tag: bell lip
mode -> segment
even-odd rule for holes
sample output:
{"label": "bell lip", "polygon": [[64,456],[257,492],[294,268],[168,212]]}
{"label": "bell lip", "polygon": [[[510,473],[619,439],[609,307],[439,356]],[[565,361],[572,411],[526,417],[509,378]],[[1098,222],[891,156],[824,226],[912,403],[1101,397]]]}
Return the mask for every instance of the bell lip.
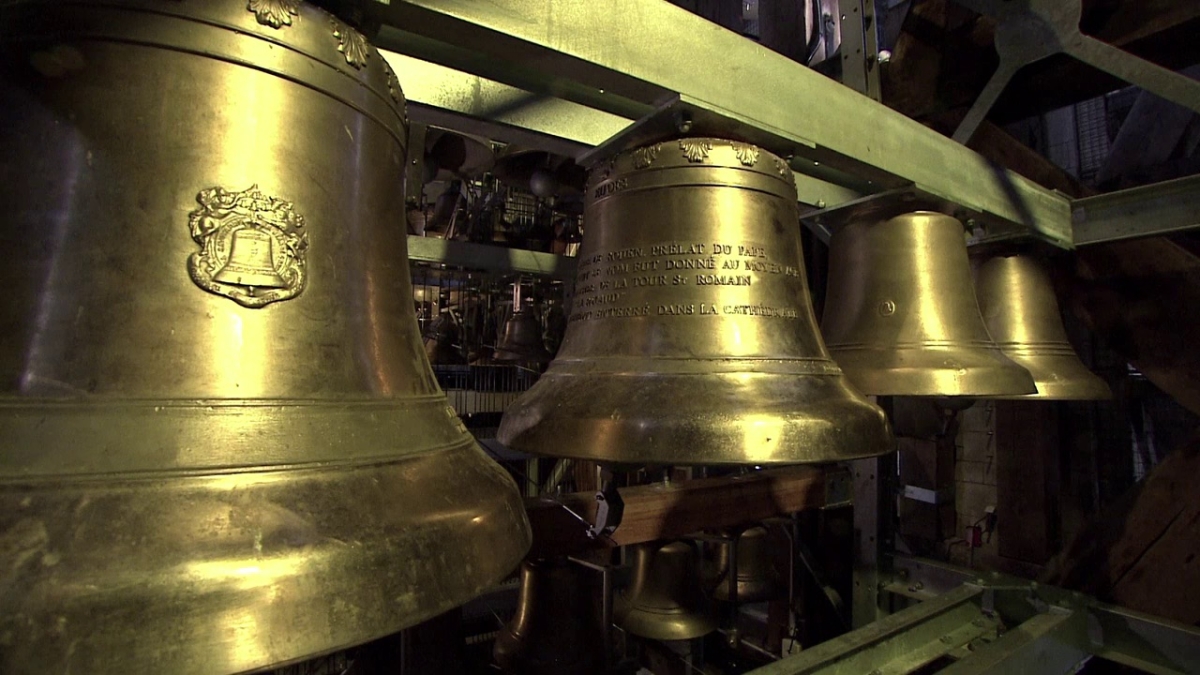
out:
{"label": "bell lip", "polygon": [[[510,448],[536,455],[638,465],[788,465],[826,463],[880,456],[895,450],[894,438],[884,412],[857,393],[841,375],[806,376],[753,373],[689,374],[639,373],[598,373],[576,374],[556,372],[553,367],[506,410],[495,437]],[[784,430],[766,437],[760,442],[745,441],[750,425],[767,417]],[[677,403],[680,391],[704,392],[707,400],[682,411]],[[730,411],[730,401],[758,401],[759,405]],[[563,407],[588,400],[590,415]],[[791,401],[804,399],[806,403],[787,404]]]}
{"label": "bell lip", "polygon": [[627,632],[646,639],[672,641],[699,638],[714,632],[718,626],[717,619],[699,607],[694,611],[681,610],[666,612],[655,612],[635,605],[621,593],[614,600],[614,623]]}
{"label": "bell lip", "polygon": [[[410,492],[413,472],[437,486],[451,485],[466,501],[436,506],[414,496],[402,499],[402,510],[424,508],[424,516],[408,517],[389,528],[380,525],[364,536],[328,525],[306,544],[313,564],[298,566],[272,585],[296,593],[264,604],[261,585],[246,586],[239,577],[214,586],[179,577],[179,559],[148,565],[135,584],[129,582],[128,555],[75,542],[82,553],[64,552],[53,567],[40,566],[18,586],[7,584],[0,595],[0,632],[11,630],[22,649],[0,650],[0,672],[26,672],[75,667],[91,673],[117,673],[146,668],[155,672],[191,673],[201,662],[214,671],[247,672],[286,665],[383,637],[461,605],[509,575],[531,547],[531,532],[520,495],[510,477],[469,438],[456,448],[359,466],[358,480],[390,486],[379,494]],[[217,505],[265,505],[284,513],[288,505],[276,502],[279,481],[295,473],[317,478],[346,476],[347,466],[296,469],[285,465],[250,473],[236,489],[225,486],[221,475],[181,475],[149,481],[134,479],[110,484],[113,496],[97,495],[95,481],[65,481],[60,484],[7,484],[0,493],[0,503],[15,506],[24,498],[44,501],[68,489],[88,496],[82,501],[120,503],[115,512],[155,511],[158,515],[141,518],[144,526],[175,519],[161,512],[174,512],[181,521],[206,499]],[[340,630],[292,630],[295,640],[282,639],[270,629],[321,608],[343,605],[369,593],[379,596],[380,606],[357,608],[355,625],[339,624]],[[252,547],[246,528],[230,521],[228,526],[209,533],[209,553],[227,554],[234,540],[243,540],[237,557],[219,557],[210,564],[230,569],[262,565],[262,531]],[[123,542],[136,550],[163,549],[164,528],[125,527],[113,521],[105,532],[106,541]],[[229,611],[253,607],[257,619],[241,638],[262,647],[251,655],[225,647]],[[334,487],[323,493],[322,511],[329,513],[363,512],[366,507],[359,493]],[[87,632],[74,639],[71,653],[101,657],[78,661],[46,659],[44,653],[65,654],[64,639],[48,627],[61,624],[65,616],[68,625],[86,623]],[[434,562],[415,566],[412,561],[432,558],[429,545],[446,545],[448,533],[465,550],[453,566]],[[145,508],[146,493],[166,487],[184,491],[181,499],[160,496],[159,509]],[[155,607],[172,618],[153,622],[128,607]],[[413,576],[410,583],[396,580],[398,568]],[[64,577],[77,579],[86,574],[86,583],[70,583]],[[178,608],[169,612],[150,599]],[[483,536],[489,543],[482,546],[471,543]],[[36,600],[53,596],[53,604]],[[198,637],[180,642],[179,635]],[[81,500],[67,493],[63,500]]]}
{"label": "bell lip", "polygon": [[893,350],[862,348],[847,349],[830,346],[830,352],[850,381],[863,393],[881,396],[941,396],[988,398],[1003,396],[1035,394],[1037,390],[1033,377],[1024,367],[1006,357],[999,348],[943,349],[922,349],[916,348]]}
{"label": "bell lip", "polygon": [[1006,400],[1064,400],[1068,401],[1111,400],[1113,396],[1110,386],[1100,377],[1088,369],[1071,350],[1069,353],[1017,353],[1005,350],[1007,356],[1030,372],[1038,389],[1037,393],[1024,395],[1000,396],[994,397]]}

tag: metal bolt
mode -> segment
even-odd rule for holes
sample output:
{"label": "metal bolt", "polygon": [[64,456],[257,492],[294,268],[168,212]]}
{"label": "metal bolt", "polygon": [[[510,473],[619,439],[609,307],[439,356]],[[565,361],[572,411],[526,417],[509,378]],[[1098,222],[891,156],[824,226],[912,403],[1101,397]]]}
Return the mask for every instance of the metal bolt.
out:
{"label": "metal bolt", "polygon": [[881,50],[878,55],[878,62],[881,64],[889,63],[892,57],[892,53],[888,50]]}

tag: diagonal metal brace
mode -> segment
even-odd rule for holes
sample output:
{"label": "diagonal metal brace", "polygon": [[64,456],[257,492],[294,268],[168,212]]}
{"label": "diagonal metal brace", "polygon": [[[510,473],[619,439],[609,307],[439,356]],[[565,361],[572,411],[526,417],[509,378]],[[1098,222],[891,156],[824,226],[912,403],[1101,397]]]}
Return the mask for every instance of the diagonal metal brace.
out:
{"label": "diagonal metal brace", "polygon": [[1082,9],[1080,0],[955,0],[958,4],[996,20],[995,46],[1001,61],[998,68],[954,133],[953,139],[964,144],[971,138],[1011,79],[1023,67],[1059,53],[1063,53],[1172,102],[1200,113],[1200,83],[1082,33],[1079,28]]}

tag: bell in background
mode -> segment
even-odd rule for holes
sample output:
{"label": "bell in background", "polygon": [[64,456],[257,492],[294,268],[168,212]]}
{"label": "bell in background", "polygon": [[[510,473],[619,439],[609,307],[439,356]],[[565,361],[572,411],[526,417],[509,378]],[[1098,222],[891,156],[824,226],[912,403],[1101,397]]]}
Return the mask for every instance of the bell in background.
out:
{"label": "bell in background", "polygon": [[851,387],[824,347],[812,312],[803,268],[796,194],[791,171],[781,159],[748,144],[708,138],[691,138],[649,145],[617,156],[611,163],[593,171],[586,196],[585,229],[573,302],[564,341],[545,375],[505,411],[497,437],[511,447],[534,454],[637,464],[760,464],[826,462],[883,454],[893,448],[884,414]]}
{"label": "bell in background", "polygon": [[831,353],[857,388],[867,394],[954,397],[989,397],[1029,394],[1037,391],[1029,373],[1004,355],[989,336],[976,301],[963,227],[957,219],[937,213],[915,212],[880,221],[851,223],[835,232],[830,243],[829,280],[821,329]]}
{"label": "bell in background", "polygon": [[704,596],[701,584],[699,561],[695,547],[688,542],[677,541],[669,543],[653,542],[632,546],[632,576],[629,586],[619,592],[614,604],[614,619],[616,624],[630,634],[654,640],[686,640],[703,636],[715,630],[717,623]]}
{"label": "bell in background", "polygon": [[545,349],[541,321],[531,305],[523,302],[521,284],[516,282],[513,286],[513,313],[505,323],[502,334],[496,348],[494,358],[498,361],[508,361],[542,363],[550,361],[554,356]]}
{"label": "bell in background", "polygon": [[1031,255],[994,257],[979,267],[975,286],[985,323],[992,337],[1007,356],[1030,372],[1037,386],[1037,393],[1012,398],[1060,400],[1099,400],[1111,398],[1111,390],[1105,381],[1089,371],[1079,359],[1068,340],[1051,280],[1042,264]]}
{"label": "bell in background", "polygon": [[0,15],[0,233],[7,259],[0,274],[0,567],[0,673],[217,673],[250,671],[337,650],[401,630],[460,604],[509,574],[531,541],[522,503],[508,474],[483,454],[440,393],[425,357],[415,318],[402,221],[406,131],[403,94],[381,56],[354,29],[311,5],[289,2],[4,2]]}
{"label": "bell in background", "polygon": [[[759,602],[779,597],[786,590],[775,567],[769,533],[765,527],[757,526],[746,529],[737,536],[736,602]],[[727,602],[733,600],[733,577],[730,567],[730,543],[719,543],[716,549],[715,566],[718,582],[711,594],[714,599]]]}
{"label": "bell in background", "polygon": [[513,618],[500,632],[494,645],[493,656],[501,671],[515,675],[591,675],[599,673],[605,661],[603,651],[603,632],[608,627],[601,626],[597,614],[592,611],[578,567],[563,559],[526,560],[522,565],[517,610]]}
{"label": "bell in background", "polygon": [[513,313],[505,323],[500,341],[497,345],[494,358],[499,361],[510,361],[544,363],[551,360],[554,356],[545,349],[542,334],[542,326],[536,314],[531,307],[527,306]]}

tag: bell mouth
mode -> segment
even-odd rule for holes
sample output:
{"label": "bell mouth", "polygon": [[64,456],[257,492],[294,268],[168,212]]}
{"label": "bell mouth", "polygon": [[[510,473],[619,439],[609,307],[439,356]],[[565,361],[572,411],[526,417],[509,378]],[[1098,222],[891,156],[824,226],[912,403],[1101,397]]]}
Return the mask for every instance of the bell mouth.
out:
{"label": "bell mouth", "polygon": [[957,347],[933,346],[927,345],[908,348],[880,348],[831,346],[831,353],[853,384],[865,393],[882,396],[909,396],[990,398],[1015,395],[1020,396],[1037,393],[1037,389],[1029,372],[992,345],[965,344]]}
{"label": "bell mouth", "polygon": [[89,672],[106,672],[118,653],[123,663],[159,663],[162,672],[190,672],[201,662],[212,672],[246,672],[335,651],[392,633],[461,604],[508,575],[531,544],[524,509],[510,478],[469,439],[453,449],[343,466],[261,466],[225,474],[172,473],[114,478],[21,482],[10,477],[0,498],[0,532],[4,532],[0,566],[10,572],[0,585],[0,632],[12,637],[0,655],[0,667],[46,661],[46,652],[59,655],[49,662],[65,672],[74,664]]}
{"label": "bell mouth", "polygon": [[1068,347],[1064,350],[1045,351],[1041,350],[1013,350],[1004,348],[1004,353],[1015,362],[1029,371],[1035,382],[1038,392],[1031,394],[994,397],[1007,400],[1110,400],[1112,396],[1111,388],[1104,380],[1086,368],[1072,350]]}
{"label": "bell mouth", "polygon": [[557,363],[505,412],[496,438],[513,448],[533,454],[627,464],[721,465],[726,464],[773,465],[830,462],[881,455],[893,450],[893,439],[883,412],[862,398],[841,375],[798,375],[767,372],[657,373],[652,365],[639,373],[574,372],[558,368]]}

